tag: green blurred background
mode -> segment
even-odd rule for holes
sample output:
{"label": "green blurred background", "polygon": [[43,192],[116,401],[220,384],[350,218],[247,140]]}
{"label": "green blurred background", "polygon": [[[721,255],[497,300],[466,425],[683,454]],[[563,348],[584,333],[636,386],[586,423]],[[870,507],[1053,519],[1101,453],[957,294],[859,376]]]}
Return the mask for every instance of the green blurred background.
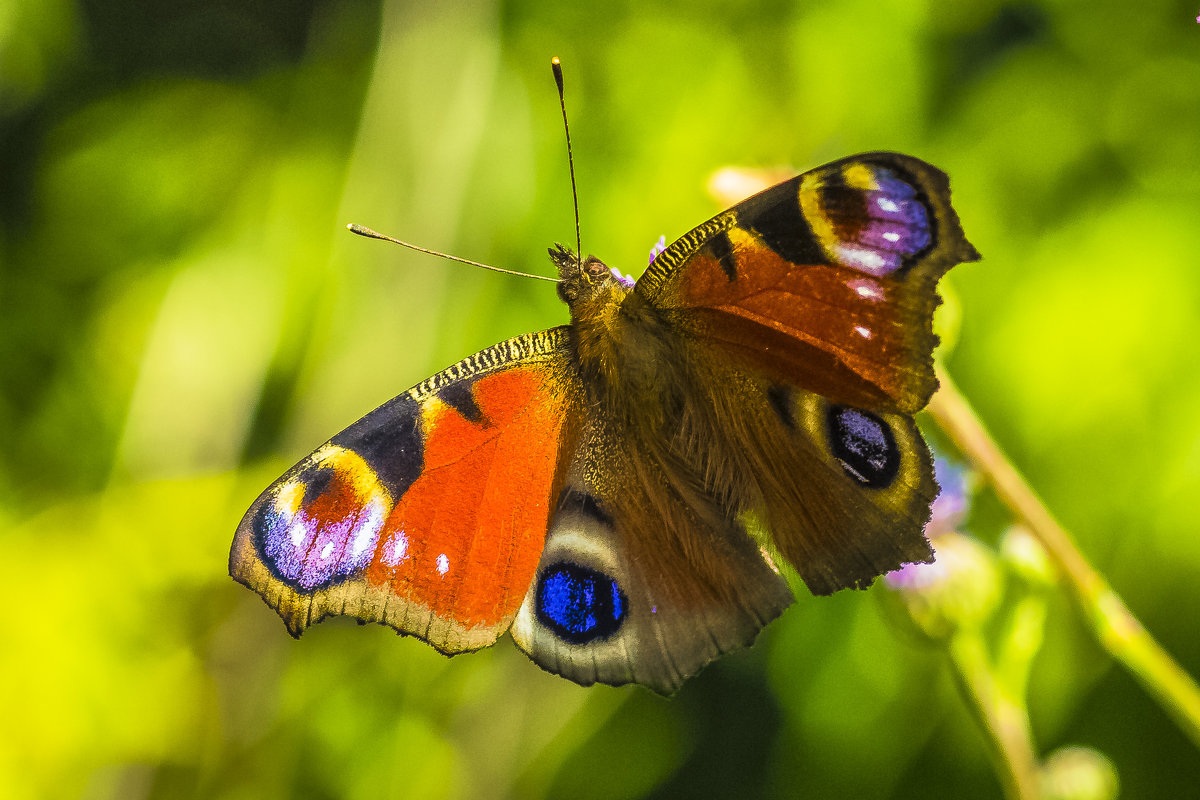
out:
{"label": "green blurred background", "polygon": [[[705,183],[723,165],[806,168],[863,149],[897,149],[926,158],[952,174],[956,207],[985,261],[955,269],[944,287],[961,325],[947,365],[1003,446],[1146,625],[1192,674],[1200,673],[1200,369],[1200,6],[1195,2],[636,2],[588,6],[549,2],[369,3],[197,0],[5,0],[0,11],[0,557],[9,609],[0,640],[0,796],[14,798],[273,797],[1000,797],[984,744],[937,653],[899,634],[873,591],[817,600],[805,595],[748,650],[713,664],[669,702],[636,687],[582,689],[536,668],[509,643],[451,660],[383,628],[330,620],[294,642],[262,601],[226,577],[227,546],[243,510],[281,470],[365,412],[447,364],[502,338],[564,322],[567,313],[544,283],[498,277],[350,236],[343,225],[354,220],[433,247],[508,267],[550,273],[545,247],[573,238],[569,186],[549,57],[564,59],[586,249],[636,275],[657,236],[675,237],[719,210]],[[1052,601],[1047,643],[1036,662],[1029,704],[1040,753],[1078,742],[1107,754],[1128,798],[1194,797],[1200,757],[1161,709],[1098,648],[1061,592]],[[977,504],[976,529],[989,542],[1006,518],[986,495]]]}

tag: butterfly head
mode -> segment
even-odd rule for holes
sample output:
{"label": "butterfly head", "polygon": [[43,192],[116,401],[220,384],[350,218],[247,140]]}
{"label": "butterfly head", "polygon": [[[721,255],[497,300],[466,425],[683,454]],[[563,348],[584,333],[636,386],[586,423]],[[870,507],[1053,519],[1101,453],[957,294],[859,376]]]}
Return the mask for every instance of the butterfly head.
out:
{"label": "butterfly head", "polygon": [[617,272],[592,254],[584,258],[559,243],[547,251],[559,274],[558,295],[574,313],[583,307],[606,301],[619,301],[631,290],[631,285],[620,279]]}

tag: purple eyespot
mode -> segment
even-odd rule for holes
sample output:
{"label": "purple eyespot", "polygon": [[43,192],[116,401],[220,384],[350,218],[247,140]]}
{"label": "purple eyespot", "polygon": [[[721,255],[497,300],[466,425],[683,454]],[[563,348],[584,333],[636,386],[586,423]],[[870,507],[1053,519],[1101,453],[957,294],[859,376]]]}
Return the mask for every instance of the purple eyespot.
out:
{"label": "purple eyespot", "polygon": [[883,277],[901,268],[912,259],[932,246],[934,237],[932,210],[913,184],[896,171],[879,165],[857,165],[846,183],[826,185],[822,190],[817,231],[827,252],[841,264],[868,275]]}
{"label": "purple eyespot", "polygon": [[381,531],[392,508],[390,498],[379,485],[373,471],[356,453],[328,444],[311,457],[311,463],[292,480],[278,486],[268,500],[262,503],[253,521],[254,542],[262,561],[274,575],[296,591],[306,593],[329,586],[367,567],[372,560]]}
{"label": "purple eyespot", "polygon": [[848,477],[863,487],[871,489],[884,489],[891,485],[899,472],[901,457],[892,429],[885,420],[865,410],[839,405],[830,405],[825,414],[830,451]]}

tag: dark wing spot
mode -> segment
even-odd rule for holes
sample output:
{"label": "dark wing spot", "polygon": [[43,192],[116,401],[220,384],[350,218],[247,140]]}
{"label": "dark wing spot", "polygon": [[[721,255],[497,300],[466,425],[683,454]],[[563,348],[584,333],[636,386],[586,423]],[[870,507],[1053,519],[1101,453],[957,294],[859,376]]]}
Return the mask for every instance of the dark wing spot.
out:
{"label": "dark wing spot", "polygon": [[832,454],[840,463],[846,474],[863,486],[879,489],[888,487],[896,477],[900,464],[900,454],[896,444],[894,435],[885,421],[867,411],[845,406],[831,405],[827,411],[827,428]]}
{"label": "dark wing spot", "polygon": [[394,499],[402,496],[421,473],[424,463],[424,444],[418,423],[419,407],[416,401],[405,395],[401,395],[372,412],[332,439],[331,443],[354,451],[373,469],[380,483],[387,488]]}
{"label": "dark wing spot", "polygon": [[718,262],[730,282],[734,281],[738,278],[736,262],[733,254],[732,245],[727,233],[723,231],[710,239],[705,245],[714,259]]}
{"label": "dark wing spot", "polygon": [[627,612],[627,599],[615,580],[597,571],[566,562],[560,562],[546,568],[539,577],[535,605],[537,619],[563,641],[579,645],[610,637],[620,629]]}
{"label": "dark wing spot", "polygon": [[330,489],[336,474],[333,469],[317,469],[306,473],[304,488],[304,505],[310,505],[315,502]]}
{"label": "dark wing spot", "polygon": [[788,191],[784,201],[770,205],[754,218],[748,221],[750,229],[760,236],[771,249],[786,260],[796,264],[824,264],[827,259],[805,218],[800,206],[798,191]]}
{"label": "dark wing spot", "polygon": [[472,389],[473,383],[469,381],[464,381],[448,385],[438,391],[437,396],[440,400],[456,410],[469,422],[473,424],[486,426],[489,424],[476,402]]}

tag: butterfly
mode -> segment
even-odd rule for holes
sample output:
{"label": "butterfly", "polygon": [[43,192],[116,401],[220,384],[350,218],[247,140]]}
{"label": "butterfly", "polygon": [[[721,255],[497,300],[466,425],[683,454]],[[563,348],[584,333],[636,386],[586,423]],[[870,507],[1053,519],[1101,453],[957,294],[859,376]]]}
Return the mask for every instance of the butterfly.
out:
{"label": "butterfly", "polygon": [[780,565],[787,562],[815,595],[867,586],[882,573],[934,557],[922,531],[937,491],[930,454],[913,418],[936,389],[932,358],[936,282],[954,264],[979,259],[952,208],[947,175],[919,159],[876,151],[835,161],[771,187],[705,222],[658,253],[635,284],[596,258],[557,245],[549,250],[570,323],[496,344],[434,375],[353,423],[285,473],[254,502],[239,525],[230,555],[230,573],[278,612],[294,636],[329,615],[346,615],[391,626],[451,655],[492,645],[506,631],[539,666],[584,685],[638,683],[667,695],[720,654],[747,645],[794,600]]}

